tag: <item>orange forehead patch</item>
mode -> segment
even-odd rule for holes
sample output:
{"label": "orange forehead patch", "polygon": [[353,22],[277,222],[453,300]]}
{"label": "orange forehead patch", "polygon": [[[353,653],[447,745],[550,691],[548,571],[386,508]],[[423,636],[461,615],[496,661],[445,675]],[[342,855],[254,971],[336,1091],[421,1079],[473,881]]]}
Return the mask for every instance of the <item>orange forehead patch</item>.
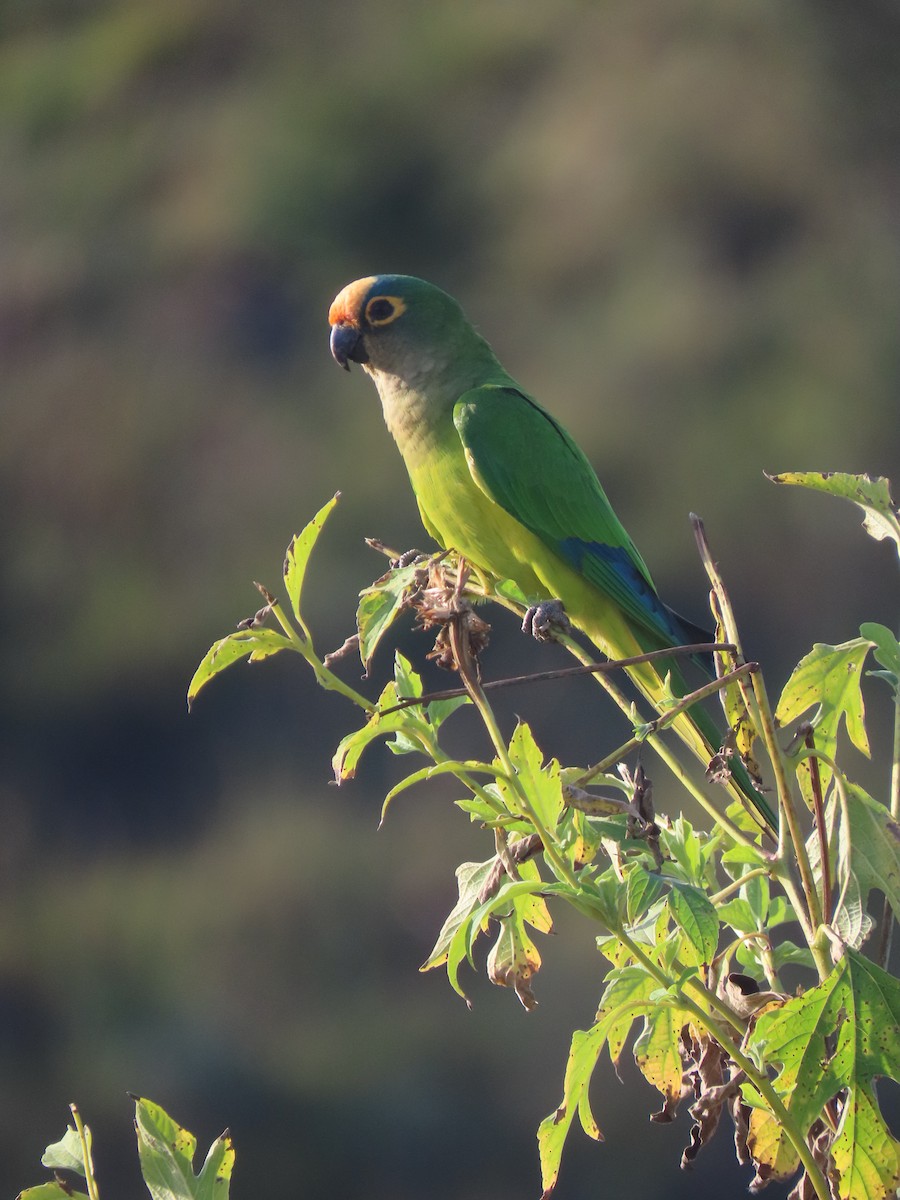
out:
{"label": "orange forehead patch", "polygon": [[329,324],[333,326],[339,324],[359,325],[364,301],[377,277],[373,276],[363,278],[350,283],[340,292],[331,305],[329,312]]}

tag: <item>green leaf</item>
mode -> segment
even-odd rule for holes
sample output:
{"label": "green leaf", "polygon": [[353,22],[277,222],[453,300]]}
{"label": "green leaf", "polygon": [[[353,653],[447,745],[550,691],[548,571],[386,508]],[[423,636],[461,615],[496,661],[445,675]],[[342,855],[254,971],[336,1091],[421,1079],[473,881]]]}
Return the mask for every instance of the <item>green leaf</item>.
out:
{"label": "green leaf", "polygon": [[394,676],[398,697],[402,699],[409,698],[420,698],[423,694],[423,686],[421,678],[410,662],[400,651],[395,651]]}
{"label": "green leaf", "polygon": [[608,1042],[610,1057],[614,1063],[618,1063],[633,1024],[642,1012],[650,1011],[651,1003],[648,997],[659,988],[659,982],[642,966],[631,964],[611,970],[608,974],[597,1015],[598,1020],[618,1009],[619,1017],[608,1029]]}
{"label": "green leaf", "polygon": [[678,1103],[681,1095],[684,1067],[681,1055],[681,1030],[692,1018],[691,1013],[670,1002],[654,1003],[643,1016],[644,1025],[634,1044],[633,1051],[636,1064],[646,1079],[663,1095],[667,1107],[674,1108]]}
{"label": "green leaf", "polygon": [[626,881],[626,910],[629,923],[633,925],[640,920],[660,896],[664,889],[663,881],[658,874],[652,873],[637,865],[629,870]]}
{"label": "green leaf", "polygon": [[440,700],[431,701],[426,707],[426,713],[429,721],[436,731],[450,715],[461,707],[471,703],[469,696],[459,696]]}
{"label": "green leaf", "polygon": [[[749,1035],[750,1049],[768,1065],[781,1066],[772,1083],[797,1127],[806,1135],[826,1105],[846,1089],[835,1139],[831,1148],[841,1200],[886,1200],[900,1184],[900,1148],[881,1115],[874,1093],[874,1082],[879,1076],[900,1080],[900,982],[850,949],[824,982],[761,1017]],[[750,1122],[749,1146],[755,1160],[779,1180],[790,1177],[800,1163],[780,1121],[764,1108],[754,1108]]]}
{"label": "green leaf", "polygon": [[872,642],[874,646],[873,654],[876,660],[886,670],[870,673],[885,679],[892,687],[896,694],[900,689],[900,643],[890,629],[883,625],[873,622],[868,622],[860,625],[860,633],[862,637]]}
{"label": "green leaf", "polygon": [[65,1187],[55,1180],[22,1190],[16,1200],[89,1200],[88,1194]]}
{"label": "green leaf", "polygon": [[745,898],[737,897],[717,907],[716,911],[720,920],[728,924],[737,932],[742,934],[757,931],[760,927],[759,921],[751,906]]}
{"label": "green leaf", "polygon": [[135,1120],[142,1173],[153,1200],[227,1200],[234,1159],[234,1151],[227,1131],[213,1142],[199,1173],[194,1175],[193,1162],[197,1146],[196,1137],[175,1123],[161,1107],[146,1099],[136,1099]]}
{"label": "green leaf", "polygon": [[[559,763],[554,758],[544,768],[542,752],[535,742],[528,725],[523,722],[519,722],[509,743],[509,755],[518,777],[535,811],[545,828],[554,829],[563,810],[563,802]],[[519,807],[514,795],[510,794],[510,807],[515,810]],[[501,788],[508,786],[501,782]]]}
{"label": "green leaf", "polygon": [[281,651],[295,649],[290,640],[276,631],[262,627],[255,629],[242,629],[230,634],[214,643],[198,667],[189,685],[187,700],[189,709],[200,690],[215,676],[232,664],[246,657],[251,662],[260,661]]}
{"label": "green leaf", "polygon": [[357,623],[360,658],[367,673],[376,648],[383,637],[405,606],[413,585],[418,568],[414,564],[404,567],[393,568],[360,594],[360,600],[357,612]]}
{"label": "green leaf", "polygon": [[863,510],[865,530],[876,540],[893,539],[900,554],[900,520],[892,502],[889,480],[883,477],[873,478],[866,475],[857,475],[841,472],[820,473],[812,472],[792,472],[768,476],[774,483],[798,485],[831,494],[854,502]]}
{"label": "green leaf", "polygon": [[[782,693],[775,711],[776,722],[783,726],[795,720],[815,705],[817,710],[810,720],[815,732],[815,748],[834,759],[839,727],[843,718],[849,738],[861,752],[869,757],[870,751],[865,725],[865,708],[860,686],[862,668],[873,643],[862,637],[836,646],[817,643],[796,667]],[[811,786],[808,767],[801,763],[798,768],[798,779],[805,797],[811,800]],[[832,773],[827,764],[820,760],[819,765],[823,794],[827,792]]]}
{"label": "green leaf", "polygon": [[662,827],[660,831],[660,846],[664,854],[670,857],[673,861],[669,868],[675,876],[684,882],[698,886],[703,886],[705,879],[710,855],[714,847],[713,843],[697,834],[689,821],[680,816],[667,827]]}
{"label": "green leaf", "polygon": [[[859,915],[858,908],[864,907],[872,889],[883,892],[895,915],[900,917],[900,827],[892,818],[888,809],[874,799],[859,786],[848,782],[846,786],[846,808],[849,830],[841,820],[838,838],[838,873],[842,883],[842,894],[838,909],[838,917],[844,907],[848,909],[847,918],[858,930],[850,940],[853,945],[867,932],[866,923]],[[846,887],[847,878],[855,879],[855,886]]]}
{"label": "green leaf", "polygon": [[[426,766],[404,778],[387,793],[382,808],[381,821],[383,822],[389,805],[397,795],[418,783],[426,781],[443,774],[453,774],[462,780],[464,775],[492,774],[494,770],[487,765],[474,761],[443,760],[439,763]],[[476,814],[480,820],[493,820],[498,814],[497,810],[492,808],[484,801],[476,796],[454,802],[464,811]],[[416,745],[415,749],[422,751],[420,747]]]}
{"label": "green leaf", "polygon": [[544,1190],[542,1200],[549,1197],[557,1182],[563,1146],[575,1114],[579,1114],[584,1131],[596,1141],[603,1140],[603,1136],[590,1111],[588,1094],[591,1077],[606,1041],[609,1028],[616,1022],[617,1009],[587,1030],[576,1030],[573,1035],[565,1072],[563,1100],[558,1108],[541,1122],[537,1135]]}
{"label": "green leaf", "polygon": [[772,957],[776,971],[780,971],[785,965],[795,965],[813,969],[815,964],[811,951],[805,946],[801,947],[791,941],[785,941],[773,947]]}
{"label": "green leaf", "polygon": [[[359,760],[364,750],[377,738],[389,736],[401,730],[407,731],[414,740],[414,734],[421,720],[407,709],[399,709],[382,715],[380,711],[373,712],[363,727],[345,736],[338,745],[331,762],[338,785],[354,776]],[[378,709],[391,709],[399,702],[396,686],[392,681],[384,689],[378,701]]]}
{"label": "green leaf", "polygon": [[[41,1164],[48,1168],[75,1171],[83,1177],[86,1175],[82,1142],[76,1129],[69,1125],[63,1137],[57,1142],[47,1146],[41,1159]],[[91,1144],[91,1137],[89,1128],[85,1125],[85,1135],[89,1149]]]}
{"label": "green leaf", "polygon": [[497,595],[510,601],[525,611],[529,606],[529,601],[519,586],[513,581],[509,579],[499,580],[495,585],[494,590]]}
{"label": "green leaf", "polygon": [[[426,960],[419,968],[420,973],[442,965],[448,961],[452,941],[461,929],[467,928],[473,913],[480,905],[479,895],[496,861],[492,858],[485,862],[479,863],[463,863],[456,870],[458,889],[458,901],[444,923],[434,947]],[[460,988],[456,988],[460,995],[464,995]],[[464,949],[461,957],[465,957]]]}
{"label": "green leaf", "polygon": [[300,606],[302,589],[310,555],[322,530],[324,524],[340,497],[339,491],[318,512],[299,534],[295,535],[287,549],[284,567],[284,580],[294,615],[298,621],[302,619]]}
{"label": "green leaf", "polygon": [[718,943],[719,919],[715,909],[706,895],[698,889],[673,881],[668,903],[670,915],[683,934],[686,941],[680,952],[684,962],[692,966],[708,965],[714,959]]}

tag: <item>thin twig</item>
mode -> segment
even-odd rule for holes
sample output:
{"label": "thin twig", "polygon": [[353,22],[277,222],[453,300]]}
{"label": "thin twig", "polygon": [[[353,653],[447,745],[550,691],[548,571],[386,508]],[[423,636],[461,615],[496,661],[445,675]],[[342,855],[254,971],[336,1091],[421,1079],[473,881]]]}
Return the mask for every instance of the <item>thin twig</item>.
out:
{"label": "thin twig", "polygon": [[[505,678],[481,683],[482,690],[494,690],[511,686],[569,678],[583,675],[611,672],[631,666],[664,658],[670,658],[678,654],[691,654],[735,650],[730,643],[696,643],[694,644],[663,649],[621,659],[611,660],[574,667],[557,669]],[[410,707],[427,704],[433,701],[451,699],[469,694],[464,687],[433,692],[417,697],[404,697],[396,705],[379,711],[382,716]],[[711,689],[718,690],[718,684]]]}
{"label": "thin twig", "polygon": [[586,770],[575,782],[579,785],[583,785],[617,763],[633,750],[645,742],[650,734],[663,731],[684,711],[733,682],[759,669],[759,663],[745,663],[733,671],[714,680],[682,698],[678,703],[641,727],[641,731],[598,763]]}
{"label": "thin twig", "polygon": [[[784,818],[780,823],[778,853],[772,865],[796,910],[809,945],[816,959],[820,977],[825,978],[830,966],[817,951],[816,933],[822,921],[820,900],[816,888],[794,798],[789,784],[784,756],[777,739],[773,714],[760,672],[754,672],[751,677],[756,708],[754,716],[761,732],[774,773],[779,802],[779,811]],[[743,662],[743,654],[729,597],[710,550],[702,520],[692,513],[691,519],[700,556],[714,591],[725,636],[736,645],[736,658]],[[805,913],[797,901],[799,897],[785,857],[785,834],[789,838],[798,868],[805,902]]]}

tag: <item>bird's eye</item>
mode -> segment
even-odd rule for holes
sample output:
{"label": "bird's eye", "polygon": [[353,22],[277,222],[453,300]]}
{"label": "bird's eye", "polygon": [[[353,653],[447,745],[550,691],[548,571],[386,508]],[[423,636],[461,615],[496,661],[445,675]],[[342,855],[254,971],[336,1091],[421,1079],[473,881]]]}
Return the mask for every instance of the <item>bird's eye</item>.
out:
{"label": "bird's eye", "polygon": [[365,313],[365,318],[368,324],[373,327],[383,326],[392,323],[405,309],[405,304],[399,297],[379,296],[370,300],[366,306]]}

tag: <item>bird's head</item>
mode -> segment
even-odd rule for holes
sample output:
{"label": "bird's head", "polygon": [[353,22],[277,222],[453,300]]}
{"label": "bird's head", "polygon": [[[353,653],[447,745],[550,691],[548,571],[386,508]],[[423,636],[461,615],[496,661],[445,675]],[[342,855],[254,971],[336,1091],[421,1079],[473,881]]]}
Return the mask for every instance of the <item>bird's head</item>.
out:
{"label": "bird's head", "polygon": [[441,364],[439,359],[458,350],[460,336],[475,336],[457,302],[438,288],[415,277],[400,275],[379,275],[360,279],[346,286],[335,299],[329,311],[331,352],[337,363],[349,371],[350,361],[359,363],[372,373],[382,372],[409,380]]}

